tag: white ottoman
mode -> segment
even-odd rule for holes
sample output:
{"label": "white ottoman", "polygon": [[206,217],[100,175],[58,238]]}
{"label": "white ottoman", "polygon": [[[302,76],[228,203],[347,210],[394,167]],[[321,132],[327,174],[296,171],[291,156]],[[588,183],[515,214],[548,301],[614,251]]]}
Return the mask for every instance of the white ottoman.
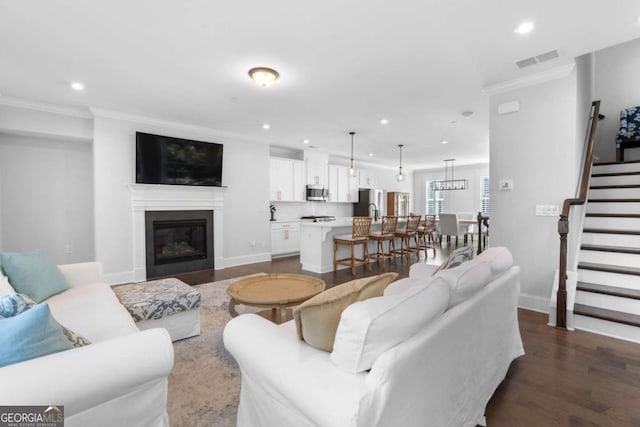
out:
{"label": "white ottoman", "polygon": [[169,333],[173,341],[190,337],[200,334],[200,310],[201,296],[199,292],[190,286],[175,278],[157,280],[117,286],[113,288],[120,301],[127,309],[140,330],[155,328],[165,328]]}

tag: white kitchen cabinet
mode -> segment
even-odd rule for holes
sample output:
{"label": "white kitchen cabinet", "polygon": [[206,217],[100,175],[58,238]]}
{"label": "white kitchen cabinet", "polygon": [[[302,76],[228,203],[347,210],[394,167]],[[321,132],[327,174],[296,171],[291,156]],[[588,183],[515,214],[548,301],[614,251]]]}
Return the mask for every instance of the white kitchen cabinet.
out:
{"label": "white kitchen cabinet", "polygon": [[305,177],[304,168],[304,162],[295,160],[272,157],[269,159],[270,175],[270,201],[303,201],[307,198],[305,193],[306,189],[304,181]]}
{"label": "white kitchen cabinet", "polygon": [[326,187],[329,185],[328,178],[328,154],[317,152],[310,152],[308,149],[305,154],[306,178],[307,176],[306,184],[313,185],[322,185]]}
{"label": "white kitchen cabinet", "polygon": [[328,201],[331,202],[356,203],[358,200],[358,176],[349,176],[349,168],[345,166],[329,165],[328,169],[329,173],[329,197]]}
{"label": "white kitchen cabinet", "polygon": [[375,175],[373,171],[365,169],[361,169],[359,172],[359,184],[358,182],[360,188],[376,188],[377,184]]}
{"label": "white kitchen cabinet", "polygon": [[279,222],[271,224],[271,255],[274,256],[296,253],[300,251],[300,224],[297,222]]}

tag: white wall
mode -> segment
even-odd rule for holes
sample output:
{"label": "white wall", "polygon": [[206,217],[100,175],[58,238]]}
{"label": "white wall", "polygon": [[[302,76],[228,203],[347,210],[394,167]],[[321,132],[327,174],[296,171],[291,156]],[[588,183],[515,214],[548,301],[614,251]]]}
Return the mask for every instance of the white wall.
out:
{"label": "white wall", "polygon": [[[41,248],[48,257],[59,264],[94,260],[93,221],[93,183],[92,148],[90,143],[38,137],[0,134],[0,227],[3,231],[0,241],[0,251],[28,252]],[[67,253],[67,245],[71,245],[72,253]]]}
{"label": "white wall", "polygon": [[[618,130],[620,111],[626,108],[640,105],[640,86],[637,81],[640,75],[640,38],[622,44],[595,52],[595,98],[601,100],[601,112],[607,118],[599,123],[598,136],[595,154],[600,157],[600,161],[615,161],[615,138]],[[625,160],[640,160],[640,148],[625,150]]]}
{"label": "white wall", "polygon": [[[569,76],[555,80],[492,95],[490,99],[490,146],[491,206],[491,246],[506,246],[512,251],[516,265],[521,266],[522,306],[543,310],[548,307],[554,273],[557,268],[559,253],[559,239],[557,231],[558,217],[535,216],[536,204],[549,204],[561,206],[564,199],[574,196],[577,182],[582,150],[577,148],[584,135],[577,135],[577,78],[574,70]],[[521,108],[519,112],[501,116],[497,114],[498,104],[518,100]],[[514,180],[514,190],[500,192],[498,184],[503,179]]]}
{"label": "white wall", "polygon": [[[489,176],[490,171],[488,163],[471,165],[455,166],[455,179],[468,179],[468,186],[467,190],[456,190],[443,192],[445,211],[453,213],[460,212],[472,212],[476,213],[480,211],[481,179],[485,176]],[[445,168],[432,169],[415,171],[413,175],[415,200],[414,211],[418,212],[424,215],[426,212],[426,181],[440,180],[444,179],[445,173]]]}
{"label": "white wall", "polygon": [[[229,187],[225,193],[223,255],[226,266],[268,260],[270,243],[268,201],[268,146],[231,140],[227,137],[219,136],[210,130],[155,121],[104,117],[99,112],[94,124],[95,217],[96,257],[103,263],[106,277],[112,284],[132,280],[133,267],[132,218],[131,193],[128,186],[135,182],[135,132],[139,131],[183,138],[222,143],[224,147],[222,184]],[[252,241],[256,242],[255,246],[250,245]]]}

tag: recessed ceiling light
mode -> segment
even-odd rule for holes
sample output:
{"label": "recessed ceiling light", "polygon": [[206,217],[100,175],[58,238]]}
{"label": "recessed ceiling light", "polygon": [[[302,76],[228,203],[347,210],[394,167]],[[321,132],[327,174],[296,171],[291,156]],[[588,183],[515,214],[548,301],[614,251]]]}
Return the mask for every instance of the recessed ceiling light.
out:
{"label": "recessed ceiling light", "polygon": [[266,130],[270,128],[270,125],[266,123],[262,125],[262,128]]}
{"label": "recessed ceiling light", "polygon": [[371,157],[375,156],[374,155],[374,153],[371,152],[367,154],[370,156]]}
{"label": "recessed ceiling light", "polygon": [[389,120],[385,118],[384,118],[380,120],[380,123],[384,125],[388,124],[389,122]]}
{"label": "recessed ceiling light", "polygon": [[446,144],[449,142],[446,140],[442,140],[441,142],[442,144]]}
{"label": "recessed ceiling light", "polygon": [[302,142],[305,144],[309,144],[311,142],[307,139],[306,139]]}
{"label": "recessed ceiling light", "polygon": [[519,34],[526,34],[530,32],[534,29],[534,25],[533,22],[527,21],[522,23],[513,31]]}
{"label": "recessed ceiling light", "polygon": [[81,91],[84,90],[84,86],[82,83],[78,82],[72,82],[70,86],[71,86],[71,88],[77,91]]}

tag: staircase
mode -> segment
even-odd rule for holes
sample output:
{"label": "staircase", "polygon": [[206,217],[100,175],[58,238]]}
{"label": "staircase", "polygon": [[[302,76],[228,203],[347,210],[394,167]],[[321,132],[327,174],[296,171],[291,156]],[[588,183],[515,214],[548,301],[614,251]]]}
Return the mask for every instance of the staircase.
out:
{"label": "staircase", "polygon": [[580,251],[578,257],[578,279],[574,310],[574,326],[577,328],[633,341],[640,342],[640,162],[615,162],[594,164],[592,170]]}

